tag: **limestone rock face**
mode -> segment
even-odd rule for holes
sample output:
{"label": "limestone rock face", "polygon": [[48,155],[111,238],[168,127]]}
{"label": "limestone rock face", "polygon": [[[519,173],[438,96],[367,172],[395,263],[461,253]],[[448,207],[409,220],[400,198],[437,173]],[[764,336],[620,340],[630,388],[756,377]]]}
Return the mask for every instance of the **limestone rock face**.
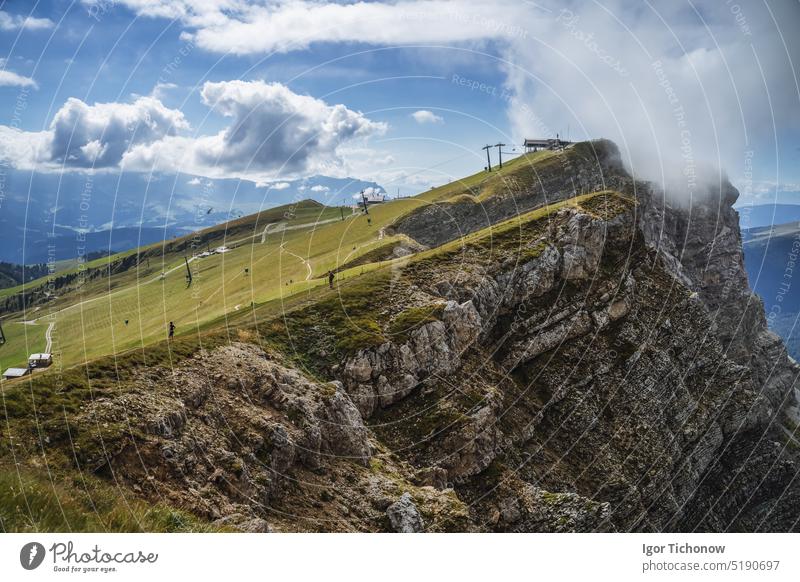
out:
{"label": "limestone rock face", "polygon": [[424,325],[412,331],[408,340],[402,344],[387,342],[375,348],[361,350],[343,365],[342,382],[363,416],[367,418],[380,408],[385,408],[407,396],[420,382],[433,374],[450,374],[460,366],[462,353],[473,343],[481,329],[481,319],[473,304],[468,301],[460,305],[450,300],[444,308],[441,321],[435,321]]}
{"label": "limestone rock face", "polygon": [[360,313],[386,333],[395,314],[429,306],[436,317],[424,317],[406,333],[380,336],[381,344],[340,354],[330,371],[313,378],[286,359],[240,342],[198,354],[167,374],[143,370],[130,391],[91,402],[77,418],[77,431],[129,423],[99,448],[78,448],[77,457],[84,468],[112,475],[148,499],[166,499],[228,527],[251,531],[796,531],[800,522],[800,459],[786,410],[795,409],[798,369],[766,325],[761,301],[750,293],[743,262],[732,186],[689,207],[674,204],[647,184],[634,182],[619,165],[613,144],[599,143],[591,155],[566,157],[567,164],[552,164],[536,185],[525,185],[488,200],[484,209],[460,201],[445,219],[433,208],[402,218],[396,228],[430,247],[542,203],[575,196],[576,183],[585,196],[538,220],[492,234],[491,244],[465,240],[461,249],[396,267],[397,302],[383,313]]}
{"label": "limestone rock face", "polygon": [[[781,425],[785,409],[794,406],[798,369],[766,326],[760,302],[749,290],[743,264],[734,190],[728,185],[693,209],[670,205],[647,184],[635,183],[618,167],[606,166],[615,183],[637,202],[626,210],[564,208],[556,214],[538,242],[539,252],[520,260],[468,264],[452,278],[431,270],[427,293],[476,308],[479,330],[464,337],[458,359],[439,360],[436,366],[411,371],[418,384],[408,390],[400,375],[382,374],[396,400],[382,404],[381,420],[394,428],[379,435],[401,458],[422,470],[435,465],[464,500],[471,501],[475,518],[494,529],[521,531],[558,531],[557,522],[570,531],[724,529],[751,526],[758,515],[761,529],[797,528],[790,518],[800,515],[795,487],[786,477],[798,462]],[[481,483],[500,468],[505,484],[486,490]],[[721,499],[718,489],[735,486],[742,489]],[[434,354],[442,353],[432,341],[417,344]],[[509,480],[517,484],[512,492],[503,492]],[[733,508],[751,498],[741,513]],[[354,383],[343,382],[349,392]]]}

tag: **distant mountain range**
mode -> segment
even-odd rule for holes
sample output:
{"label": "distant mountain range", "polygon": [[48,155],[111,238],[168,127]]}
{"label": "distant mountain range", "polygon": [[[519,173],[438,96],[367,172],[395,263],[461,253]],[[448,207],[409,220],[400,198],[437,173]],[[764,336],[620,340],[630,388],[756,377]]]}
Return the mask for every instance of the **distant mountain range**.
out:
{"label": "distant mountain range", "polygon": [[796,262],[800,253],[800,219],[790,223],[772,226],[765,226],[743,230],[742,234],[746,268],[751,287],[763,299],[769,327],[784,339],[790,354],[796,359],[800,360],[800,322],[797,318],[800,314],[800,281],[797,277]]}
{"label": "distant mountain range", "polygon": [[800,221],[800,204],[766,204],[762,205],[749,205],[737,206],[736,209],[739,213],[740,217],[740,222],[742,229],[750,229],[773,225]]}
{"label": "distant mountain range", "polygon": [[309,198],[330,205],[352,203],[354,194],[366,189],[385,191],[378,183],[349,178],[315,176],[299,180],[262,184],[234,179],[211,179],[198,176],[130,173],[115,174],[105,173],[38,173],[10,170],[5,174],[5,190],[0,201],[0,261],[30,264],[75,257],[79,254],[105,250],[120,251],[166,239],[268,208]]}

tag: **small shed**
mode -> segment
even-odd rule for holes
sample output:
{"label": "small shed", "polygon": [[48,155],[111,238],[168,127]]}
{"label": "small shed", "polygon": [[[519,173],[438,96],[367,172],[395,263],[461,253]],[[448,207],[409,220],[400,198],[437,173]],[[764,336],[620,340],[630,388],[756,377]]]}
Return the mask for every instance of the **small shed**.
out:
{"label": "small shed", "polygon": [[3,379],[9,380],[17,378],[22,377],[31,373],[31,368],[8,368],[3,374]]}
{"label": "small shed", "polygon": [[29,367],[39,368],[43,368],[48,367],[53,363],[52,355],[48,353],[36,353],[30,355],[28,359]]}

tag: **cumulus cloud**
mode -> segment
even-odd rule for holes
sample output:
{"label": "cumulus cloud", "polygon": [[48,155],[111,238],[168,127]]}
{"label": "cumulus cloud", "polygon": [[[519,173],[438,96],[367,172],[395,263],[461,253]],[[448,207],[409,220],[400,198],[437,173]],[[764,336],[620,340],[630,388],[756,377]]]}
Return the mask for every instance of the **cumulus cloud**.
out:
{"label": "cumulus cloud", "polygon": [[19,169],[30,170],[36,169],[39,165],[39,161],[47,158],[51,136],[50,132],[26,132],[14,127],[0,125],[0,159],[9,164]]}
{"label": "cumulus cloud", "polygon": [[327,192],[331,189],[329,187],[321,185],[316,185],[312,187],[311,186],[311,191],[319,193],[323,192]]}
{"label": "cumulus cloud", "polygon": [[99,103],[90,105],[76,98],[70,98],[56,113],[48,129],[40,132],[26,132],[6,126],[0,126],[0,157],[18,168],[45,170],[58,167],[89,169],[100,169],[118,167],[128,149],[134,146],[153,143],[190,127],[180,111],[167,108],[159,101],[151,97],[140,97],[132,103]]}
{"label": "cumulus cloud", "polygon": [[422,124],[430,124],[443,123],[444,119],[440,116],[439,116],[428,110],[419,110],[411,114],[411,116],[417,123]]}
{"label": "cumulus cloud", "polygon": [[141,97],[132,103],[102,103],[89,105],[76,98],[69,98],[56,114],[50,126],[50,142],[49,161],[70,166],[104,168],[118,165],[127,151],[139,144],[151,144],[190,127],[181,111],[167,108],[158,100],[152,97]]}
{"label": "cumulus cloud", "polygon": [[376,45],[427,43],[484,43],[492,40],[505,60],[506,81],[503,94],[515,142],[525,137],[551,137],[569,132],[571,138],[608,137],[619,143],[626,163],[637,175],[663,182],[671,189],[693,192],[705,168],[716,168],[704,177],[717,180],[723,167],[735,178],[744,174],[749,163],[756,167],[777,166],[787,131],[798,132],[800,93],[795,68],[800,59],[800,41],[793,31],[800,18],[800,3],[789,0],[760,4],[722,2],[640,3],[633,0],[604,0],[596,4],[573,0],[530,3],[505,0],[487,3],[464,0],[400,0],[392,2],[268,1],[255,5],[234,0],[196,4],[187,0],[121,0],[139,14],[179,19],[196,46],[219,53],[256,54],[303,49],[316,43],[366,43]]}
{"label": "cumulus cloud", "polygon": [[283,190],[287,189],[292,185],[288,182],[279,182],[271,185],[270,188],[274,190]]}
{"label": "cumulus cloud", "polygon": [[207,82],[200,93],[204,104],[231,121],[226,128],[215,134],[197,137],[169,136],[155,142],[136,145],[125,154],[123,161],[126,168],[165,170],[182,168],[213,177],[231,176],[250,177],[262,181],[277,176],[292,176],[315,173],[334,175],[344,173],[344,161],[339,152],[339,147],[346,143],[386,132],[386,124],[373,121],[341,104],[331,105],[311,96],[296,94],[283,84],[237,80],[225,82]]}
{"label": "cumulus cloud", "polygon": [[50,19],[44,18],[36,18],[28,16],[16,15],[12,15],[4,11],[0,11],[0,30],[7,31],[11,31],[19,29],[38,30],[51,28],[55,25]]}
{"label": "cumulus cloud", "polygon": [[286,173],[308,170],[321,159],[330,161],[336,159],[336,149],[343,143],[351,139],[383,133],[386,128],[385,124],[373,122],[359,112],[352,111],[343,105],[329,105],[323,101],[310,96],[296,94],[280,83],[230,81],[205,84],[201,93],[204,103],[231,120],[231,124],[217,135],[200,141],[197,153],[200,163],[211,165],[221,164],[233,170],[280,171]]}
{"label": "cumulus cloud", "polygon": [[386,126],[340,104],[331,105],[313,97],[295,93],[279,83],[232,81],[205,84],[201,92],[203,103],[230,121],[228,125],[216,134],[192,136],[186,134],[190,127],[181,111],[165,107],[155,96],[139,97],[131,103],[102,103],[90,105],[71,97],[58,111],[48,129],[41,132],[25,132],[0,125],[0,156],[19,167],[98,169],[123,167],[128,170],[151,171],[178,171],[212,177],[240,176],[268,182],[270,178],[314,173],[334,174],[343,172],[345,163],[338,149],[344,144],[362,141],[371,136],[385,132]]}
{"label": "cumulus cloud", "polygon": [[37,83],[32,78],[23,76],[8,70],[0,70],[0,86],[10,86],[27,87],[38,88]]}

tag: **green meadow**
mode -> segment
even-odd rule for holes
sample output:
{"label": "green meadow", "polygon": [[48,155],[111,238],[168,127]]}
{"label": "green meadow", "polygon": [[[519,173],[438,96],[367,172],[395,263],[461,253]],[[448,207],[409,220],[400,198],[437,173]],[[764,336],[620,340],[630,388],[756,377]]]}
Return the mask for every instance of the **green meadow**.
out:
{"label": "green meadow", "polygon": [[[337,270],[337,284],[381,266],[379,262],[347,267],[384,246],[396,244],[401,236],[386,235],[385,228],[407,213],[428,204],[445,204],[463,196],[486,197],[517,176],[527,180],[538,164],[547,162],[553,152],[538,152],[516,158],[492,173],[481,172],[410,198],[394,200],[369,207],[369,215],[307,201],[270,210],[207,229],[180,239],[162,243],[164,251],[158,259],[150,258],[120,272],[88,280],[76,290],[54,298],[42,307],[13,315],[4,325],[9,342],[0,348],[0,362],[4,367],[24,365],[27,354],[44,348],[45,323],[54,322],[52,351],[66,368],[107,355],[143,348],[167,338],[168,322],[175,322],[177,336],[192,334],[214,322],[225,322],[227,316],[239,319],[266,303],[274,310],[282,309],[285,301],[304,297],[316,287],[326,287],[328,270]],[[136,249],[91,262],[83,268],[102,267],[138,253]],[[223,245],[230,247],[230,251],[201,258],[195,254]],[[170,250],[178,243],[204,239],[203,243],[181,251]],[[189,259],[192,283],[188,285],[185,258]],[[59,275],[79,272],[77,267],[61,271]],[[37,325],[23,325],[19,321],[36,319]],[[153,245],[137,250],[141,254],[160,245]],[[26,285],[30,289],[45,282],[41,280]],[[21,290],[17,288],[3,291],[3,296]]]}

